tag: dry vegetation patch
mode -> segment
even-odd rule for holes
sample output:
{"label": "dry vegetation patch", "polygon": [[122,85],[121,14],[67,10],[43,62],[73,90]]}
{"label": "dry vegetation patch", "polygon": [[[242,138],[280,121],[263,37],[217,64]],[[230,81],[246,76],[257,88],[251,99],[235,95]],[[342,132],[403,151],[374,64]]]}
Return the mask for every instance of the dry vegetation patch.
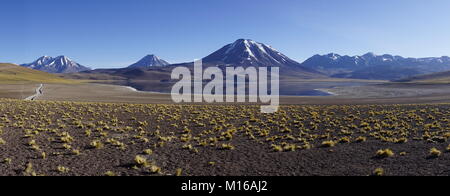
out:
{"label": "dry vegetation patch", "polygon": [[[102,176],[139,175],[331,175],[411,175],[414,166],[418,173],[429,172],[427,168],[432,161],[449,163],[448,142],[450,136],[450,105],[404,105],[316,106],[282,106],[279,112],[272,114],[259,114],[259,106],[208,105],[156,105],[56,102],[39,101],[31,102],[3,99],[0,103],[0,166],[0,175],[97,175]],[[441,164],[445,168],[436,168],[436,175],[449,170],[448,164]],[[405,170],[395,168],[403,163]],[[372,169],[381,166],[387,169],[388,173],[383,169]],[[395,156],[395,152],[399,152],[399,156]]]}

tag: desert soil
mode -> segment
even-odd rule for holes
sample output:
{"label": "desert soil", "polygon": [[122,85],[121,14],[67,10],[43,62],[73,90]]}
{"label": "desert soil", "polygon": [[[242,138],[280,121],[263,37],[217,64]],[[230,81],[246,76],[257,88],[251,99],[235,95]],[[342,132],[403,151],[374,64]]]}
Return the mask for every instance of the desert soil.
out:
{"label": "desert soil", "polygon": [[[377,168],[382,168],[382,175],[450,175],[450,153],[445,149],[449,147],[450,129],[449,117],[450,105],[441,104],[429,105],[377,105],[283,106],[278,113],[269,115],[259,113],[259,106],[212,106],[140,104],[110,104],[36,101],[0,100],[0,113],[1,140],[0,149],[0,175],[173,175],[178,174],[191,176],[214,175],[225,176],[308,175],[372,175]],[[385,157],[376,154],[378,150],[390,149],[393,154]],[[429,152],[433,148],[439,151],[438,156]]]}

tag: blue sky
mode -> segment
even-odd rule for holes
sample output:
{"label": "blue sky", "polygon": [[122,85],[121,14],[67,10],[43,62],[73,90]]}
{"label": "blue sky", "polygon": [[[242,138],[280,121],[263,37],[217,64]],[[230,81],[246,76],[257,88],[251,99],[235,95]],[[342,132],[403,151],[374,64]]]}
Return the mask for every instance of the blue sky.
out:
{"label": "blue sky", "polygon": [[337,53],[351,55],[363,54],[370,51],[379,54],[387,53],[411,57],[424,57],[450,55],[450,0],[379,0],[375,1],[349,0],[334,1],[330,0],[38,0],[0,0],[0,62],[28,63],[43,55],[67,55],[81,64],[96,68],[119,67],[126,66],[138,60],[147,54],[155,54],[172,63],[185,62],[204,57],[228,43],[240,38],[247,38],[270,45],[290,57],[300,62],[315,54]]}

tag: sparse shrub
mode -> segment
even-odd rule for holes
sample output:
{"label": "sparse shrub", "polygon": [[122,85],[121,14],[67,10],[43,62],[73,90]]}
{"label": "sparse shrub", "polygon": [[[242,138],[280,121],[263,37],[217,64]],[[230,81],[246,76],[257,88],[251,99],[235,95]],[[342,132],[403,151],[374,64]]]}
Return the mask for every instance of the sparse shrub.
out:
{"label": "sparse shrub", "polygon": [[30,140],[28,143],[29,146],[33,146],[36,145],[36,141],[34,140]]}
{"label": "sparse shrub", "polygon": [[181,176],[182,174],[182,170],[183,169],[179,168],[176,170],[176,174],[174,175],[178,176]]}
{"label": "sparse shrub", "polygon": [[106,176],[110,176],[110,177],[114,176],[118,176],[113,172],[111,171],[107,171],[107,173],[106,171],[104,175]]}
{"label": "sparse shrub", "polygon": [[155,165],[151,165],[149,168],[149,172],[153,174],[160,173],[161,172],[161,168]]}
{"label": "sparse shrub", "polygon": [[236,148],[231,144],[222,144],[221,148],[222,146],[222,149],[227,150],[233,150]]}
{"label": "sparse shrub", "polygon": [[72,151],[73,155],[76,155],[77,156],[81,154],[80,150],[76,149],[73,149]]}
{"label": "sparse shrub", "polygon": [[11,164],[12,161],[13,160],[9,158],[5,158],[3,162],[6,164]]}
{"label": "sparse shrub", "polygon": [[367,141],[367,138],[362,136],[358,137],[355,139],[355,142],[360,143]]}
{"label": "sparse shrub", "polygon": [[63,144],[63,146],[66,150],[70,150],[72,147],[71,146],[67,144]]}
{"label": "sparse shrub", "polygon": [[442,136],[445,137],[443,138],[450,139],[450,132],[446,133]]}
{"label": "sparse shrub", "polygon": [[326,141],[322,142],[322,147],[334,147],[336,144],[336,142],[329,140],[331,141]]}
{"label": "sparse shrub", "polygon": [[372,175],[375,176],[384,176],[385,172],[383,168],[377,168],[373,171]]}
{"label": "sparse shrub", "polygon": [[144,154],[148,155],[152,155],[153,153],[154,152],[150,149],[145,149],[144,152]]}
{"label": "sparse shrub", "polygon": [[90,145],[92,148],[98,149],[102,149],[104,146],[102,142],[98,140],[95,140],[91,142]]}
{"label": "sparse shrub", "polygon": [[436,148],[431,148],[433,149],[430,149],[429,153],[429,157],[432,158],[439,158],[437,157],[441,156],[442,152]]}
{"label": "sparse shrub", "polygon": [[26,167],[25,172],[24,170],[24,175],[37,176],[36,172],[33,170],[33,166],[31,162],[29,162]]}
{"label": "sparse shrub", "polygon": [[58,172],[63,173],[67,173],[71,170],[70,169],[63,166],[58,166],[57,169]]}
{"label": "sparse shrub", "polygon": [[278,145],[272,144],[272,147],[275,152],[282,152],[283,151],[283,147]]}
{"label": "sparse shrub", "polygon": [[340,139],[339,142],[340,143],[350,143],[351,139],[348,137],[344,137]]}
{"label": "sparse shrub", "polygon": [[376,157],[379,158],[385,158],[392,157],[396,154],[390,149],[385,149],[383,150],[378,150],[376,153]]}
{"label": "sparse shrub", "polygon": [[409,142],[408,141],[408,139],[406,138],[400,138],[396,140],[395,143],[399,143],[400,144]]}
{"label": "sparse shrub", "polygon": [[295,144],[288,144],[284,146],[283,149],[285,151],[292,151],[290,152],[296,151],[297,147]]}
{"label": "sparse shrub", "polygon": [[142,166],[147,164],[147,159],[144,157],[137,155],[135,158],[135,163],[138,165]]}
{"label": "sparse shrub", "polygon": [[73,142],[74,139],[73,138],[68,132],[63,132],[61,138],[60,137],[61,142],[68,143],[69,143]]}

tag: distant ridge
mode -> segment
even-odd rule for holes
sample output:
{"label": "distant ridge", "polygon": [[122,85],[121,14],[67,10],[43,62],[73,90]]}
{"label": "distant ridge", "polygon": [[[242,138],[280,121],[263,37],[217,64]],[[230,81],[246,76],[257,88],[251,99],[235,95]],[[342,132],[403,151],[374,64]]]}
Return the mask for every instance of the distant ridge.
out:
{"label": "distant ridge", "polygon": [[406,58],[399,56],[395,56],[387,54],[383,55],[376,55],[373,53],[369,53],[359,56],[344,56],[333,53],[325,55],[316,55],[306,60],[302,65],[319,71],[332,77],[344,78],[367,79],[398,80],[398,79],[410,77],[415,75],[426,74],[450,70],[450,57],[445,56],[441,57],[419,58]]}

